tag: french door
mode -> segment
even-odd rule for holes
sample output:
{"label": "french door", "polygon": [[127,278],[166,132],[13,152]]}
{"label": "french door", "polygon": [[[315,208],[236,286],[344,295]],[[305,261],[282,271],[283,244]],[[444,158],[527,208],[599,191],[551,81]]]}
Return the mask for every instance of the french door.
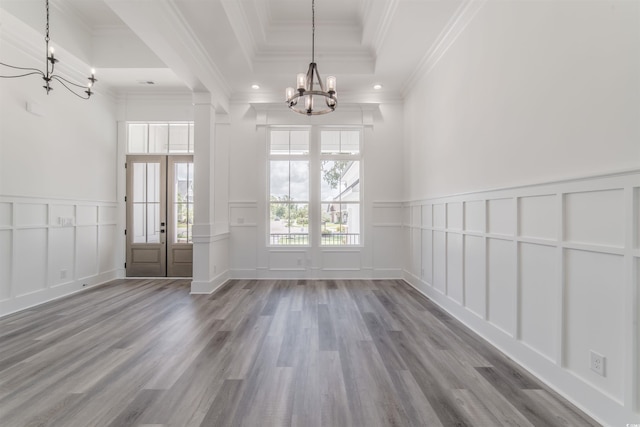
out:
{"label": "french door", "polygon": [[190,277],[192,273],[192,260],[193,256],[192,241],[193,207],[193,155],[128,155],[127,160],[127,186],[126,209],[127,222],[126,235],[126,276],[131,277]]}

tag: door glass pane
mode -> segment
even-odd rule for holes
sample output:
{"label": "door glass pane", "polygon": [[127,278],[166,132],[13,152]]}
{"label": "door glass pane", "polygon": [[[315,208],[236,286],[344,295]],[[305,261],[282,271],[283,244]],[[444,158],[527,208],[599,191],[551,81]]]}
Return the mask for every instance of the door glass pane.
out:
{"label": "door glass pane", "polygon": [[147,163],[141,162],[139,163],[133,163],[132,184],[133,196],[133,217],[132,230],[134,243],[158,243],[160,240],[159,226],[160,222],[160,164],[156,162],[151,162]]}
{"label": "door glass pane", "polygon": [[146,200],[149,202],[160,202],[160,163],[147,163],[147,191]]}
{"label": "door glass pane", "polygon": [[168,124],[149,124],[149,153],[168,153],[168,140],[169,136],[168,129]]}
{"label": "door glass pane", "polygon": [[147,173],[146,163],[133,163],[133,181],[132,185],[133,195],[133,202],[136,203],[142,202],[146,202],[146,171]]}
{"label": "door glass pane", "polygon": [[174,243],[192,243],[192,236],[191,229],[193,222],[193,163],[175,163],[175,168],[174,172],[175,180],[173,184],[173,195],[174,205],[173,209],[174,217],[174,222],[173,226],[174,232],[172,237]]}
{"label": "door glass pane", "polygon": [[133,203],[133,220],[131,225],[133,236],[133,243],[146,243],[146,203]]}
{"label": "door glass pane", "polygon": [[160,203],[147,203],[147,243],[160,243]]}

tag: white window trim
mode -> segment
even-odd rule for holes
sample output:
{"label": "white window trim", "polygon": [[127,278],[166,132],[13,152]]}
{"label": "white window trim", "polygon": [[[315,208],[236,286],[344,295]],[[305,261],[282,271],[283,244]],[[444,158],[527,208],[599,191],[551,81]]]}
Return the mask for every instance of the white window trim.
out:
{"label": "white window trim", "polygon": [[[273,125],[265,127],[267,131],[266,152],[267,176],[266,183],[266,243],[268,248],[273,249],[301,248],[338,249],[360,248],[364,247],[364,226],[363,173],[364,126],[358,125],[346,125],[340,126],[330,125],[294,126]],[[271,244],[270,209],[271,202],[270,197],[270,164],[271,160],[309,160],[309,213],[308,244],[298,245],[281,245]],[[360,196],[357,202],[345,202],[345,204],[358,204],[360,219],[358,234],[360,243],[351,245],[347,244],[334,245],[322,244],[322,228],[321,213],[323,201],[320,196],[321,162],[325,160],[348,160],[359,161],[359,176]],[[309,129],[309,155],[297,155],[271,154],[270,150],[271,144],[271,130],[287,130],[291,131]],[[322,130],[341,131],[339,130],[359,131],[359,149],[358,154],[337,154],[321,153],[321,145],[320,136]]]}

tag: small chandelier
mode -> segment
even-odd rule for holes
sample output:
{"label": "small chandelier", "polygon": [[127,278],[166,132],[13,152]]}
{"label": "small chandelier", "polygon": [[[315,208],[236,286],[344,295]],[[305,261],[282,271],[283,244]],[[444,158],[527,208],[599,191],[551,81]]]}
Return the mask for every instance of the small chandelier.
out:
{"label": "small chandelier", "polygon": [[46,49],[45,71],[35,68],[31,68],[19,67],[0,62],[2,66],[16,70],[27,71],[23,74],[9,75],[0,75],[1,78],[17,78],[32,75],[41,75],[45,83],[43,87],[48,95],[53,88],[51,84],[53,80],[58,82],[73,94],[83,99],[89,99],[93,93],[91,89],[97,80],[95,77],[95,70],[91,69],[91,74],[86,85],[77,84],[61,76],[54,73],[55,64],[59,61],[54,57],[54,48],[49,46],[50,37],[49,36],[49,0],[46,0],[46,33],[45,37]]}
{"label": "small chandelier", "polygon": [[[315,62],[315,0],[312,0],[312,59],[306,74],[300,72],[297,76],[297,91],[290,87],[286,88],[286,102],[288,107],[295,112],[309,116],[316,115],[326,114],[334,111],[337,105],[336,88],[336,78],[332,76],[327,77],[326,91],[317,69],[317,65]],[[314,90],[315,85],[319,86],[320,90]]]}

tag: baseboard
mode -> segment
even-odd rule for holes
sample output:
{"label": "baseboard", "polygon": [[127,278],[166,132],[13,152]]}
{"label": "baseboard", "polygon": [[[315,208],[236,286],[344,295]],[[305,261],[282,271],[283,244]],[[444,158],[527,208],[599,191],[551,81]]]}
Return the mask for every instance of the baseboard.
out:
{"label": "baseboard", "polygon": [[121,270],[115,269],[109,271],[53,286],[6,300],[0,302],[0,317],[6,316],[61,298],[83,291],[121,277]]}
{"label": "baseboard", "polygon": [[208,281],[195,281],[195,280],[191,282],[191,294],[211,294],[219,288],[225,283],[229,280],[229,270],[219,274],[213,278]]}

